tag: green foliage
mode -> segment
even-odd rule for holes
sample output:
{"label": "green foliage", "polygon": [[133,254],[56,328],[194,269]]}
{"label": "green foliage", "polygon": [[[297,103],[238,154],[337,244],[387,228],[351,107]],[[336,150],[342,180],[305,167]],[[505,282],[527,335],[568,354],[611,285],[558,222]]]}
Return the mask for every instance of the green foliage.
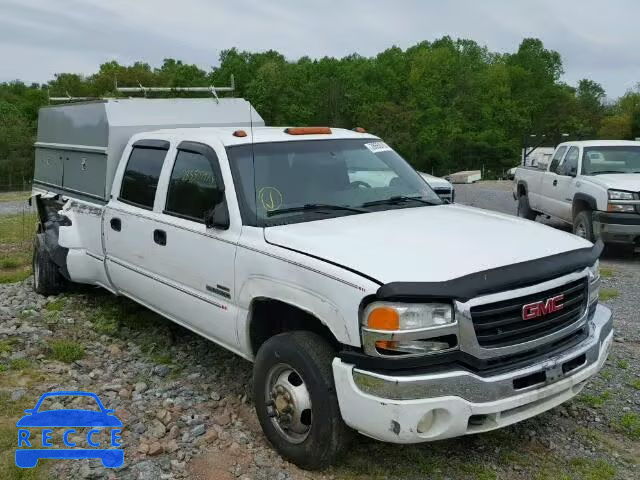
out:
{"label": "green foliage", "polygon": [[59,297],[52,301],[51,301],[45,305],[45,310],[49,312],[59,312],[63,310],[66,304],[66,299],[63,297]]}
{"label": "green foliage", "polygon": [[616,474],[616,468],[603,460],[598,460],[577,458],[571,461],[571,465],[579,477],[578,478],[585,480],[610,480],[614,478]]}
{"label": "green foliage", "polygon": [[29,367],[31,364],[29,360],[24,358],[19,358],[10,361],[10,368],[14,370],[23,370]]}
{"label": "green foliage", "polygon": [[617,289],[609,288],[601,288],[599,293],[599,297],[600,301],[606,301],[614,299],[618,297],[619,297],[620,293]]}
{"label": "green foliage", "polygon": [[625,434],[630,438],[634,440],[640,440],[640,415],[636,413],[631,412],[623,415],[620,420],[617,426],[620,431]]}
{"label": "green foliage", "polygon": [[[456,170],[485,168],[485,177],[496,177],[519,162],[523,136],[545,134],[551,145],[567,132],[572,137],[630,138],[640,130],[640,92],[630,91],[613,106],[604,106],[605,93],[599,83],[582,78],[575,89],[559,81],[564,69],[559,53],[546,48],[539,39],[525,38],[514,53],[495,53],[471,40],[444,37],[431,42],[421,42],[404,50],[394,46],[370,58],[353,54],[340,59],[332,58],[289,60],[274,50],[257,53],[228,49],[221,52],[218,66],[208,72],[170,57],[157,69],[142,61],[126,66],[113,61],[102,64],[95,74],[87,76],[62,72],[45,85],[28,85],[18,82],[0,84],[0,183],[17,183],[32,176],[32,149],[38,110],[47,100],[47,88],[52,96],[65,95],[99,97],[117,95],[116,86],[191,86],[228,85],[233,74],[237,83],[235,95],[251,101],[269,125],[327,125],[350,128],[361,126],[382,137],[418,169],[442,175]],[[165,95],[189,97],[192,93],[173,93]]]}
{"label": "green foliage", "polygon": [[0,283],[11,283],[21,281],[28,277],[31,273],[32,245],[33,235],[35,228],[36,215],[31,213],[22,213],[14,215],[4,215],[0,216]]}
{"label": "green foliage", "polygon": [[584,394],[579,397],[579,400],[592,408],[600,408],[605,405],[606,401],[611,398],[611,394],[609,391],[605,391],[604,393],[592,395],[590,394]]}
{"label": "green foliage", "polygon": [[56,360],[69,363],[82,359],[84,357],[85,353],[84,347],[78,342],[70,340],[55,340],[50,343],[51,357]]}

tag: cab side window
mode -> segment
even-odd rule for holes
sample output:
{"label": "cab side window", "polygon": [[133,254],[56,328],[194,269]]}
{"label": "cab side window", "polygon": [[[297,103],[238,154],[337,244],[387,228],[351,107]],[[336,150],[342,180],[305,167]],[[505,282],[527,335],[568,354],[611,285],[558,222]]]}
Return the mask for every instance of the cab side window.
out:
{"label": "cab side window", "polygon": [[203,151],[178,150],[168,187],[166,205],[163,213],[204,223],[205,212],[211,210],[215,205],[219,190],[222,186],[217,160],[213,151],[209,148],[205,155]]}
{"label": "cab side window", "polygon": [[557,169],[568,147],[564,146],[559,148],[558,149],[553,158],[550,166],[549,169],[550,172],[556,172]]}
{"label": "cab side window", "polygon": [[132,205],[149,210],[153,210],[155,195],[160,174],[169,146],[169,142],[153,140],[142,140],[134,144],[123,175],[119,200]]}
{"label": "cab side window", "polygon": [[579,148],[574,146],[570,148],[563,163],[560,166],[557,173],[563,175],[573,175],[577,174],[578,163],[579,155]]}

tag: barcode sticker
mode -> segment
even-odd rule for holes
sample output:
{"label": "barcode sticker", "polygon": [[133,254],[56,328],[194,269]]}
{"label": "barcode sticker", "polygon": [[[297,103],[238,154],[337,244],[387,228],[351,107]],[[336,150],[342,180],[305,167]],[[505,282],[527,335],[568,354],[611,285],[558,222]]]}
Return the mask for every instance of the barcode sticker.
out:
{"label": "barcode sticker", "polygon": [[386,151],[391,151],[392,149],[386,143],[382,142],[373,142],[365,144],[365,147],[369,149],[373,154]]}

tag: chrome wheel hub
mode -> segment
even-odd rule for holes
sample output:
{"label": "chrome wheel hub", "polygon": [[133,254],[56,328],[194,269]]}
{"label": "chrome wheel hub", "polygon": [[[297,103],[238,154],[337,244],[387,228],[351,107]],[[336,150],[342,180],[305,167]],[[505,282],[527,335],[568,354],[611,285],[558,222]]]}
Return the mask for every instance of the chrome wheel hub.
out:
{"label": "chrome wheel hub", "polygon": [[272,423],[278,432],[291,443],[301,443],[306,439],[311,428],[312,420],[311,399],[305,383],[299,373],[289,365],[283,364],[277,364],[269,372],[266,384],[265,397],[267,411]]}

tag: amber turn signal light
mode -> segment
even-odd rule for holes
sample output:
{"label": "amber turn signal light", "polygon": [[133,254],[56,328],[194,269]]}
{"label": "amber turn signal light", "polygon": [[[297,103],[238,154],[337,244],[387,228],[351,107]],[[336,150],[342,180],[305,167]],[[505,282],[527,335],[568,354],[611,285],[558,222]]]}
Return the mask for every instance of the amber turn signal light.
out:
{"label": "amber turn signal light", "polygon": [[397,311],[388,307],[378,307],[370,312],[367,319],[367,326],[372,329],[379,330],[398,330],[400,326],[400,318]]}
{"label": "amber turn signal light", "polygon": [[332,132],[329,127],[289,127],[291,128],[286,128],[284,132],[290,135],[303,135],[324,134],[331,134]]}

